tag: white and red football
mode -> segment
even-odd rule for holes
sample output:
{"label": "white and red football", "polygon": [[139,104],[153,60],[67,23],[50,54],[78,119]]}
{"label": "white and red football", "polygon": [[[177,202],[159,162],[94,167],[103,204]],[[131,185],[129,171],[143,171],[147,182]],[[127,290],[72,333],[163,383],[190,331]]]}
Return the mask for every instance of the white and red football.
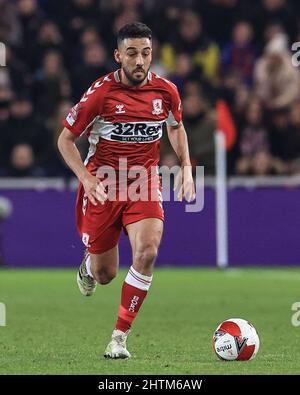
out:
{"label": "white and red football", "polygon": [[220,359],[230,361],[235,360],[242,361],[254,359],[259,349],[260,342],[258,334],[254,326],[249,321],[238,318],[233,318],[222,322],[217,328],[213,336],[213,347],[215,352]]}

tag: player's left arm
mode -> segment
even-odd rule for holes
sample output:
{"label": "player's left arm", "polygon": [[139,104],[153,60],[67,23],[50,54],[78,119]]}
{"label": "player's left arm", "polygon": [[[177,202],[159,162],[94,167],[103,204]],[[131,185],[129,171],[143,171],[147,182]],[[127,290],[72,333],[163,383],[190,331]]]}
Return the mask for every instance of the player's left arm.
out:
{"label": "player's left arm", "polygon": [[179,187],[178,197],[181,201],[184,196],[187,201],[191,201],[195,199],[195,187],[193,178],[192,173],[192,168],[190,159],[188,141],[186,131],[181,120],[177,125],[173,125],[167,124],[167,130],[168,136],[170,143],[174,150],[180,162],[181,168],[181,172],[179,172],[175,180],[174,190]]}

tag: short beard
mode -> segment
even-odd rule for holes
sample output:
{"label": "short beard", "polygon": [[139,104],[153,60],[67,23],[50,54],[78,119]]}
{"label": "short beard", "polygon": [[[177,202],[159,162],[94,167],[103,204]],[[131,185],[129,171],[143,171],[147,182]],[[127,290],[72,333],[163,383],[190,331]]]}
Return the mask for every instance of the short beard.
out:
{"label": "short beard", "polygon": [[136,79],[134,78],[124,66],[122,66],[122,68],[127,79],[135,86],[137,86],[141,84],[147,77],[150,67],[148,69],[144,74],[144,78],[142,80]]}

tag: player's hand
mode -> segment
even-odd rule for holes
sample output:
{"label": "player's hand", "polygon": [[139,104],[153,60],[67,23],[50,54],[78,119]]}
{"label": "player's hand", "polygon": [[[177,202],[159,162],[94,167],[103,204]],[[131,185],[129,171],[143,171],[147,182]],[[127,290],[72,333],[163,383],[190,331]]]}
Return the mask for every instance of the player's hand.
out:
{"label": "player's hand", "polygon": [[183,166],[179,172],[177,174],[175,178],[174,187],[174,191],[178,190],[178,192],[177,196],[179,201],[183,201],[182,200],[184,197],[186,201],[190,202],[194,200],[196,196],[194,182],[192,174],[192,170],[191,166]]}
{"label": "player's hand", "polygon": [[98,201],[103,205],[107,198],[107,193],[106,195],[105,189],[101,181],[96,177],[90,174],[87,174],[82,181],[82,182],[84,189],[86,195],[90,201],[94,206],[97,206],[97,201]]}

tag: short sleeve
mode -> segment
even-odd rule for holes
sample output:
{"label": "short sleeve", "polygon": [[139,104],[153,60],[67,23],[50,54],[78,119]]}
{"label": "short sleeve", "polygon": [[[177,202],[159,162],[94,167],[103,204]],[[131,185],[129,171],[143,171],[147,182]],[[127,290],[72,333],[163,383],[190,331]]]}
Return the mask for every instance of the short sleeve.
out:
{"label": "short sleeve", "polygon": [[92,125],[94,120],[99,114],[99,103],[97,100],[97,96],[95,92],[92,88],[88,88],[90,89],[84,94],[79,103],[78,103],[73,107],[71,108],[69,113],[63,121],[63,125],[78,137],[84,132]]}
{"label": "short sleeve", "polygon": [[167,124],[173,126],[175,126],[179,124],[182,120],[182,108],[180,96],[178,92],[177,87],[172,83],[170,83],[171,87],[170,91],[171,95],[171,107],[169,111],[169,115],[167,119]]}

